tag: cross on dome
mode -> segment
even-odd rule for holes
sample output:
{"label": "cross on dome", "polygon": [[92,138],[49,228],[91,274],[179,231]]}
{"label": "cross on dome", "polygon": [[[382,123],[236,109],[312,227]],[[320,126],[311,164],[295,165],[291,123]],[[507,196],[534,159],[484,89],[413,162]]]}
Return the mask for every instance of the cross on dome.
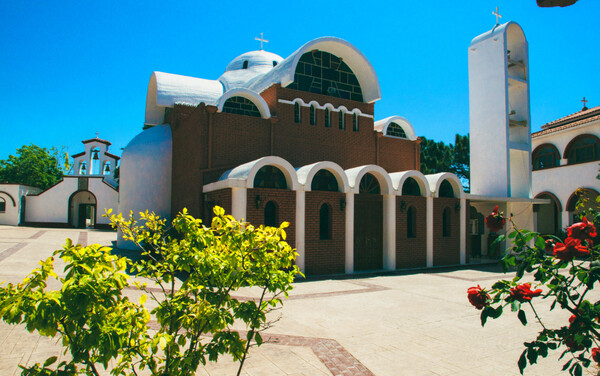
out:
{"label": "cross on dome", "polygon": [[100,137],[99,136],[99,132],[95,132],[96,138]]}
{"label": "cross on dome", "polygon": [[496,16],[496,25],[499,25],[499,18],[502,18],[502,15],[499,14],[499,9],[497,6],[495,12],[491,12]]}
{"label": "cross on dome", "polygon": [[584,96],[583,99],[580,101],[583,102],[584,105],[583,106],[582,111],[584,111],[588,109],[586,105],[586,104],[588,101]]}
{"label": "cross on dome", "polygon": [[260,36],[261,34],[260,38],[256,37],[255,36],[255,40],[260,41],[261,45],[260,50],[263,50],[263,42],[264,42],[268,43],[269,41],[265,39],[264,40],[263,34],[261,31]]}

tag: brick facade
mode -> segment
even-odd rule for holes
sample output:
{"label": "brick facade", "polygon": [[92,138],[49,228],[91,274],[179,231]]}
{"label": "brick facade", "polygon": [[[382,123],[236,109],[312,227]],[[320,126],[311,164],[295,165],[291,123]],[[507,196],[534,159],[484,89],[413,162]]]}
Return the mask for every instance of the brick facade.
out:
{"label": "brick facade", "polygon": [[[278,225],[285,221],[291,223],[285,230],[287,236],[286,241],[290,246],[295,247],[295,232],[296,192],[288,190],[261,188],[247,189],[247,216],[246,220],[252,224],[257,226],[264,223],[265,213],[265,205],[270,201],[274,201],[277,208],[277,221]],[[257,205],[256,196],[260,196],[260,204]]]}
{"label": "brick facade", "polygon": [[[336,192],[328,192],[308,191],[305,197],[306,210],[305,221],[305,269],[307,275],[337,274],[344,273],[345,269],[345,213],[340,207],[340,201],[346,196],[342,193]],[[330,208],[331,224],[331,237],[328,239],[320,239],[320,209],[323,204],[328,204]]]}
{"label": "brick facade", "polygon": [[[406,196],[398,196],[396,199],[396,268],[401,269],[422,267],[426,266],[426,203],[426,197]],[[407,223],[408,209],[412,206],[416,211],[416,216],[415,237],[408,237],[408,221]]]}
{"label": "brick facade", "polygon": [[[228,188],[206,193],[206,212],[204,213],[204,217],[207,221],[214,215],[213,210],[214,206],[218,206],[222,207],[225,211],[225,213],[230,215],[232,212],[232,190]],[[210,224],[210,222],[206,222],[206,226]]]}
{"label": "brick facade", "polygon": [[[433,266],[452,265],[460,264],[460,211],[457,210],[461,200],[454,198],[435,198],[433,206]],[[443,213],[446,208],[450,208],[450,232],[449,236],[444,236],[443,231]]]}

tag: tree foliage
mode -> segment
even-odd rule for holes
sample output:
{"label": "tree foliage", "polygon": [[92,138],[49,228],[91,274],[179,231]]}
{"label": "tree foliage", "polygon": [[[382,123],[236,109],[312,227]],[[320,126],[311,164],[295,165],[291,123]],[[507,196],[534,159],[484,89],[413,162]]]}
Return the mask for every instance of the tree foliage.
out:
{"label": "tree foliage", "polygon": [[446,144],[442,141],[438,142],[426,138],[421,135],[421,151],[420,155],[421,165],[420,167],[423,174],[433,174],[443,172],[451,172],[456,174],[462,180],[464,188],[469,189],[470,171],[469,166],[470,162],[469,135],[462,136],[456,133],[454,144]]}
{"label": "tree foliage", "polygon": [[16,155],[9,155],[8,160],[0,160],[0,182],[14,183],[28,185],[43,189],[47,189],[57,183],[63,176],[59,163],[55,155],[56,151],[54,148],[50,150],[31,144],[17,149]]}
{"label": "tree foliage", "polygon": [[[142,226],[131,216],[127,221],[120,215],[111,217],[112,224],[121,230],[125,238],[140,246],[144,257],[136,262],[112,254],[110,247],[73,245],[69,239],[63,249],[55,252],[66,264],[64,277],[59,278],[54,271],[54,257],[48,258],[21,283],[0,288],[0,317],[9,324],[25,324],[27,329],[49,337],[59,336],[72,358],[55,365],[57,357],[48,358],[45,363],[23,368],[22,375],[99,375],[106,368],[113,375],[137,375],[140,370],[156,375],[193,375],[200,364],[217,360],[220,355],[229,354],[240,363],[240,372],[250,345],[263,343],[260,332],[272,324],[267,317],[268,313],[282,304],[281,297],[286,296],[299,269],[293,264],[296,254],[284,240],[286,223],[277,228],[250,225],[236,220],[217,206],[211,227],[204,226],[184,210],[167,226],[165,220],[152,213],[141,213]],[[259,293],[256,299],[246,300],[233,297],[235,291],[252,287],[258,288]],[[138,289],[144,292],[136,303],[123,294],[125,289]],[[61,287],[57,290],[48,289],[49,278],[59,280]],[[135,273],[137,282],[132,282],[126,271]],[[152,300],[150,312],[145,305],[146,299]]]}

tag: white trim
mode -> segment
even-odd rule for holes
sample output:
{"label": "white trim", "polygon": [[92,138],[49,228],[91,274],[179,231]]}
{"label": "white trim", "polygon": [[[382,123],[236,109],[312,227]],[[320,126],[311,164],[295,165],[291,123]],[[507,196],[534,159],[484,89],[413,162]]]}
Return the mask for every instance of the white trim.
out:
{"label": "white trim", "polygon": [[358,108],[354,108],[351,110],[347,109],[345,106],[341,105],[336,108],[332,104],[328,102],[324,105],[320,105],[317,101],[313,100],[312,99],[309,103],[305,103],[302,98],[296,98],[292,101],[283,99],[278,99],[278,103],[293,105],[297,102],[299,102],[301,106],[306,107],[311,107],[311,105],[315,105],[315,108],[323,110],[327,107],[334,111],[340,111],[340,107],[346,109],[346,113],[353,113],[357,112],[359,116],[362,116],[368,118],[374,118],[374,116],[369,114],[362,113],[362,111]]}
{"label": "white trim", "polygon": [[260,113],[262,118],[266,119],[272,117],[268,106],[265,100],[257,93],[248,89],[244,88],[237,88],[229,91],[223,94],[219,99],[217,103],[218,112],[222,112],[223,107],[226,101],[231,98],[238,96],[243,97],[249,100],[254,103],[257,107]]}
{"label": "white trim", "polygon": [[464,198],[465,194],[463,190],[461,181],[456,175],[452,173],[445,172],[436,174],[426,175],[426,178],[429,183],[431,192],[435,198],[439,198],[439,188],[442,182],[446,179],[451,184],[454,190],[455,198]]}
{"label": "white trim", "polygon": [[[381,133],[385,136],[400,139],[407,139],[413,141],[417,139],[416,133],[411,123],[405,118],[401,116],[391,116],[381,120],[376,121],[374,124],[374,129]],[[397,123],[404,131],[407,137],[405,138],[394,136],[390,136],[386,134],[388,126],[392,123]]]}
{"label": "white trim", "polygon": [[[264,166],[271,165],[280,169],[284,175],[289,189],[295,191],[300,189],[296,172],[292,165],[283,158],[275,156],[267,156],[244,164],[224,173],[219,182],[206,185],[216,184],[222,181],[234,180],[243,181],[242,186],[249,188],[254,188],[254,179],[258,171]],[[221,183],[224,184],[240,184],[232,182],[230,183]]]}
{"label": "white trim", "polygon": [[388,173],[381,166],[375,165],[363,165],[365,166],[356,167],[351,169],[345,170],[352,193],[358,194],[360,182],[363,177],[366,173],[372,173],[377,179],[380,185],[381,191],[381,195],[391,194],[395,193],[391,179]]}
{"label": "white trim", "polygon": [[419,186],[421,190],[421,196],[426,197],[431,195],[431,192],[428,180],[427,179],[424,174],[417,170],[407,170],[407,171],[391,173],[389,175],[392,181],[394,189],[396,190],[396,194],[400,196],[402,195],[402,189],[405,182],[408,178],[412,178],[416,181]]}
{"label": "white trim", "polygon": [[311,191],[312,182],[317,172],[324,169],[332,173],[336,179],[338,183],[339,192],[348,193],[350,189],[347,176],[341,166],[333,162],[327,161],[322,161],[316,163],[304,166],[300,168],[296,171],[299,184],[302,186],[305,191]]}

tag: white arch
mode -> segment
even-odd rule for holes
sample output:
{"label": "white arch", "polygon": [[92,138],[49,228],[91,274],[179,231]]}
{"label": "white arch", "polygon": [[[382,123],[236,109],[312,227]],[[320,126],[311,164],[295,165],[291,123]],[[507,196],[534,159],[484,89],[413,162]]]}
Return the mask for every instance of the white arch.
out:
{"label": "white arch", "polygon": [[422,197],[428,197],[431,193],[428,181],[424,174],[419,171],[415,170],[408,170],[403,172],[389,173],[393,186],[396,191],[397,195],[401,195],[403,186],[405,182],[408,178],[412,178],[416,181],[420,188]]}
{"label": "white arch", "polygon": [[383,135],[386,135],[388,126],[393,122],[401,126],[405,133],[407,137],[407,139],[413,141],[417,139],[417,137],[413,127],[409,121],[405,118],[401,116],[393,116],[374,122],[374,129],[379,132],[383,133]]}
{"label": "white arch", "polygon": [[342,168],[336,163],[328,161],[323,161],[304,166],[296,170],[299,184],[304,186],[304,191],[311,191],[311,184],[316,173],[321,170],[326,170],[332,173],[336,179],[341,192],[346,193],[350,191],[350,188],[346,174]]}
{"label": "white arch", "polygon": [[270,111],[268,106],[264,99],[257,93],[251,90],[244,88],[237,88],[229,91],[224,94],[219,99],[217,103],[218,111],[221,112],[225,103],[229,98],[237,96],[243,97],[249,100],[254,103],[257,107],[260,113],[262,118],[266,119],[271,117]]}
{"label": "white arch", "polygon": [[349,185],[353,193],[358,194],[360,182],[363,177],[366,173],[370,173],[376,177],[380,185],[382,194],[390,194],[394,193],[393,185],[389,175],[382,167],[375,165],[366,165],[346,170],[345,171],[348,178]]}
{"label": "white arch", "polygon": [[381,92],[379,82],[375,71],[371,64],[363,54],[355,47],[347,41],[333,37],[321,37],[308,42],[262,77],[256,79],[249,87],[258,92],[261,92],[273,84],[280,83],[284,88],[293,82],[297,64],[304,53],[314,50],[325,51],[343,59],[344,62],[351,68],[357,79],[362,90],[364,102],[371,103],[381,99]]}
{"label": "white arch", "polygon": [[439,188],[443,181],[446,180],[450,183],[453,189],[455,194],[455,198],[464,198],[465,195],[463,190],[461,181],[456,175],[452,173],[445,172],[436,174],[426,175],[426,178],[429,183],[430,189],[436,199],[439,197]]}
{"label": "white arch", "polygon": [[296,171],[290,163],[284,159],[276,156],[267,156],[241,165],[225,173],[219,180],[240,180],[245,181],[246,188],[254,188],[254,180],[257,172],[263,167],[269,165],[274,166],[280,169],[284,175],[289,189],[296,191],[300,189],[300,187]]}

